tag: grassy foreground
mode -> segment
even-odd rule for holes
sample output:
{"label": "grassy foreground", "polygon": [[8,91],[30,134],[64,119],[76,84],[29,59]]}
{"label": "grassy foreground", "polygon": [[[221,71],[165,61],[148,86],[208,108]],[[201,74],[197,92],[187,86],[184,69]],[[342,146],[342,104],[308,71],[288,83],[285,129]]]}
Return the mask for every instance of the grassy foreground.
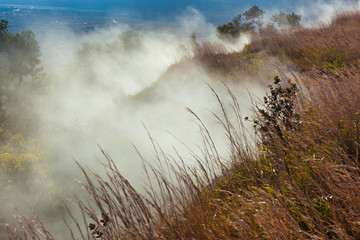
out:
{"label": "grassy foreground", "polygon": [[[236,98],[228,88],[233,104],[227,108],[214,92],[223,111],[223,116],[214,115],[223,127],[229,142],[229,158],[225,161],[219,156],[215,145],[206,127],[194,112],[189,110],[198,120],[203,136],[203,155],[193,155],[198,164],[196,168],[187,167],[179,154],[175,157],[165,154],[150,136],[160,167],[154,167],[142,160],[149,180],[146,194],[138,193],[121,174],[110,157],[104,152],[107,178],[102,178],[94,172],[79,165],[88,181],[83,184],[93,202],[76,201],[85,216],[81,219],[72,218],[79,228],[63,232],[71,239],[294,239],[360,239],[360,171],[359,167],[360,119],[360,12],[350,12],[335,16],[331,23],[314,28],[280,31],[273,29],[265,29],[254,35],[252,43],[239,53],[227,53],[211,50],[211,45],[205,43],[207,62],[214,68],[234,70],[235,66],[246,58],[273,57],[298,73],[290,76],[283,74],[275,78],[264,101],[254,105],[254,116],[246,119],[252,123],[256,132],[256,139],[248,139],[239,105]],[[32,220],[20,214],[22,228],[5,225],[9,239],[54,239],[39,219]]]}

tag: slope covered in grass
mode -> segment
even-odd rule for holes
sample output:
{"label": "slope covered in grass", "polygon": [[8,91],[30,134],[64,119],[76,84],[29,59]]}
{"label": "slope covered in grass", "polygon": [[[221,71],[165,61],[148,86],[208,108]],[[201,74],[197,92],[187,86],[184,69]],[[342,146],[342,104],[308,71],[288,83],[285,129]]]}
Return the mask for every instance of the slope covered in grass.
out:
{"label": "slope covered in grass", "polygon": [[268,28],[263,30],[258,34],[253,36],[253,40],[248,48],[250,52],[257,52],[262,51],[275,56],[282,60],[286,58],[302,71],[307,71],[315,68],[333,72],[341,69],[344,67],[358,62],[359,51],[358,46],[360,35],[358,30],[360,25],[360,13],[356,11],[351,12],[339,13],[333,17],[330,23],[323,24],[310,28],[304,28],[296,30],[291,29],[279,31],[273,28]]}

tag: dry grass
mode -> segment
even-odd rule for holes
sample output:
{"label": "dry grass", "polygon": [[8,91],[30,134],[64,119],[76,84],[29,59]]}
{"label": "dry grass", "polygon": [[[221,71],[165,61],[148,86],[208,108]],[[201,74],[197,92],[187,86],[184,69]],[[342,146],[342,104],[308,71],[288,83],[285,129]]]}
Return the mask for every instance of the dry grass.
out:
{"label": "dry grass", "polygon": [[274,59],[259,53],[248,51],[247,47],[241,52],[227,50],[222,44],[209,42],[205,41],[206,42],[195,42],[193,48],[195,62],[206,68],[216,78],[220,78],[221,79],[226,78],[232,81],[242,81],[246,76],[250,76],[253,78],[260,77],[265,78],[274,74]]}
{"label": "dry grass", "polygon": [[[142,194],[135,190],[128,181],[124,179],[111,158],[104,152],[107,178],[101,177],[94,172],[79,165],[87,180],[83,185],[89,194],[89,201],[78,200],[78,204],[84,215],[85,227],[90,223],[94,223],[93,232],[84,227],[78,227],[82,234],[76,234],[82,239],[91,239],[92,235],[105,239],[297,239],[356,239],[360,237],[360,197],[360,180],[358,164],[358,122],[360,87],[357,82],[358,73],[354,72],[354,76],[337,80],[330,76],[319,75],[317,84],[310,87],[299,80],[300,88],[294,107],[301,116],[301,124],[295,129],[289,129],[282,119],[276,119],[277,126],[281,129],[283,135],[279,135],[274,125],[268,125],[267,131],[261,133],[257,151],[251,147],[244,131],[238,103],[232,94],[233,102],[229,111],[218,97],[219,103],[223,110],[223,116],[215,116],[223,126],[228,137],[230,158],[227,165],[218,155],[216,148],[206,128],[195,114],[191,112],[197,118],[204,137],[203,156],[194,155],[194,159],[199,163],[197,167],[191,168],[185,165],[180,156],[172,157],[164,153],[151,137],[158,162],[158,167],[153,167],[143,160],[149,183],[146,194]],[[42,224],[25,224],[26,233],[32,236],[39,233],[34,230],[40,227],[40,232],[47,236]],[[231,110],[238,122],[228,121]],[[266,121],[261,114],[257,114],[258,121]],[[17,233],[8,229],[9,233],[21,239]],[[283,81],[283,88],[287,87],[286,81]],[[354,67],[348,71],[360,70]],[[265,138],[273,140],[261,142]]]}
{"label": "dry grass", "polygon": [[194,41],[190,47],[182,46],[179,50],[181,57],[178,62],[169,67],[165,73],[159,79],[167,81],[167,77],[172,75],[186,72],[186,69],[193,69],[195,66],[206,71],[212,80],[243,82],[250,78],[265,79],[272,79],[277,72],[276,69],[283,64],[275,58],[261,53],[249,52],[247,48],[243,51],[234,51],[220,43],[216,42],[202,41]]}
{"label": "dry grass", "polygon": [[360,51],[358,45],[360,38],[360,11],[339,13],[333,17],[332,21],[328,24],[321,24],[315,28],[305,28],[295,31],[279,31],[273,28],[265,29],[258,34],[253,36],[253,40],[248,49],[253,52],[264,51],[276,56],[285,61],[285,57],[289,58],[294,64],[304,70],[309,70],[316,68],[331,71],[336,71],[342,68],[346,65],[350,65],[356,63],[359,58]]}

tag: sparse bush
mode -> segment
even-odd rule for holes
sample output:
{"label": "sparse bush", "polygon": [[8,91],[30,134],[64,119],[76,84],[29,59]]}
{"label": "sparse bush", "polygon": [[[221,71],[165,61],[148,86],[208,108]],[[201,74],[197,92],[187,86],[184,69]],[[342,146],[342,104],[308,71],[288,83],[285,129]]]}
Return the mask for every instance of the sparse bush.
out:
{"label": "sparse bush", "polygon": [[[264,96],[264,108],[257,108],[258,114],[257,119],[253,120],[255,130],[261,134],[262,138],[262,143],[266,145],[267,142],[270,141],[275,132],[278,138],[283,138],[284,136],[283,131],[292,131],[298,128],[300,119],[300,115],[294,112],[296,102],[296,97],[298,90],[297,86],[289,80],[287,86],[282,86],[279,76],[275,76],[274,81],[275,88],[273,85],[269,85],[270,95]],[[258,121],[260,117],[261,121]]]}
{"label": "sparse bush", "polygon": [[47,172],[47,168],[45,163],[43,160],[45,156],[45,151],[39,148],[34,140],[26,140],[20,135],[16,135],[10,138],[6,145],[0,146],[0,192],[5,195],[5,191],[9,191],[13,188],[21,187],[24,190],[29,189],[29,186],[35,183],[41,183],[41,179],[45,179]]}

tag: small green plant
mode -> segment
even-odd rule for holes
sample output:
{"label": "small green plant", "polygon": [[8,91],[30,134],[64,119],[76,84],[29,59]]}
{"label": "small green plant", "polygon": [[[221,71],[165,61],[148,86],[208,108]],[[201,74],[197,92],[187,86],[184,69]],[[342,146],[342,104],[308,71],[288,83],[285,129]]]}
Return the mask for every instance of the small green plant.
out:
{"label": "small green plant", "polygon": [[[300,121],[300,116],[294,110],[296,97],[298,90],[297,86],[289,80],[287,86],[281,85],[281,81],[279,77],[275,75],[274,80],[274,85],[269,85],[270,93],[264,97],[264,108],[256,107],[258,112],[258,117],[252,120],[256,133],[260,133],[265,144],[267,138],[272,137],[272,133],[275,132],[278,137],[283,138],[283,130],[294,130],[298,128]],[[248,116],[244,120],[249,120]]]}
{"label": "small green plant", "polygon": [[332,72],[337,72],[337,71],[342,69],[345,65],[345,61],[343,59],[340,54],[336,54],[338,55],[333,56],[326,61],[323,62],[323,68],[330,70]]}

